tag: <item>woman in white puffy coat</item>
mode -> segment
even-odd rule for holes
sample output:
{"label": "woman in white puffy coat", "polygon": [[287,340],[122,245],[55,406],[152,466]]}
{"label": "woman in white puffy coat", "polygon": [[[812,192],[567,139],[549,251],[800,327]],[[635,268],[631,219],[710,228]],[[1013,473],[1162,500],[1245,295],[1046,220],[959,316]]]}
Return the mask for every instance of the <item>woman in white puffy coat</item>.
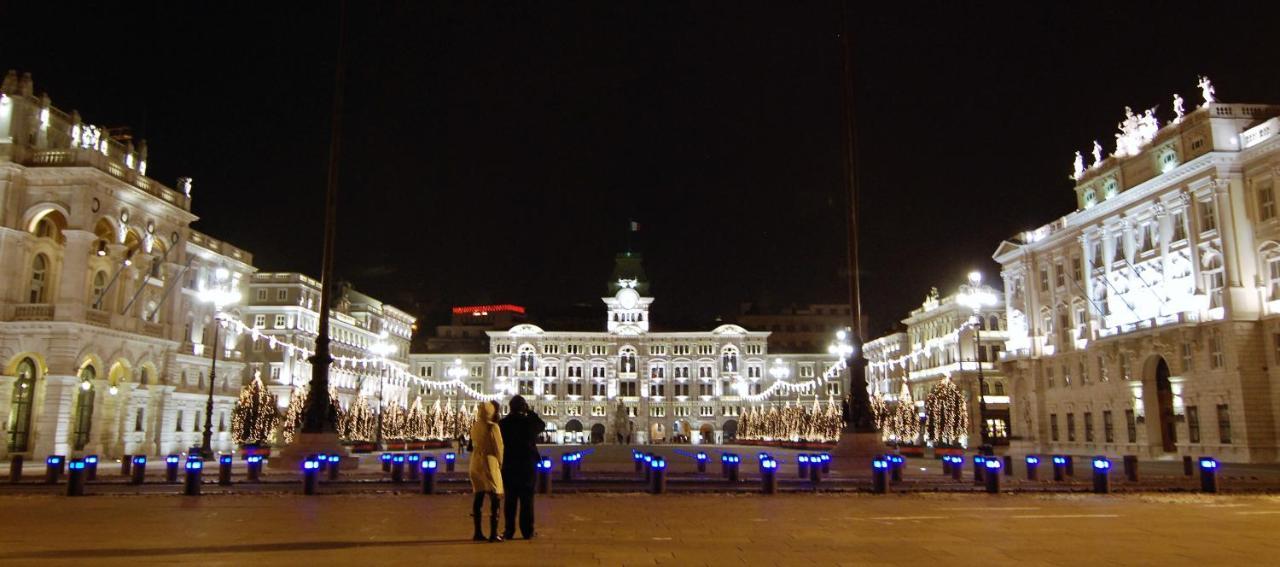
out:
{"label": "woman in white puffy coat", "polygon": [[494,542],[504,541],[498,532],[498,522],[500,503],[504,490],[501,473],[504,448],[498,422],[499,406],[496,401],[479,404],[476,418],[470,430],[471,443],[473,447],[468,471],[471,484],[474,492],[473,509],[474,532],[472,540],[481,541],[485,540],[481,525],[482,508],[485,495],[489,495],[491,505],[490,516],[490,535],[487,541]]}

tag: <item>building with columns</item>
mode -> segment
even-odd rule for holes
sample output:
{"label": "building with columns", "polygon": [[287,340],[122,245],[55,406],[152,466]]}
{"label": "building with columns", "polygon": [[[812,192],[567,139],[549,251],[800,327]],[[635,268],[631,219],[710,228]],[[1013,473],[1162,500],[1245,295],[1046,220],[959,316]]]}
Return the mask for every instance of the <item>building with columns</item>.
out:
{"label": "building with columns", "polygon": [[[192,181],[182,178],[174,188],[147,177],[147,145],[112,139],[105,130],[54,107],[47,95],[36,96],[30,75],[19,76],[11,70],[0,84],[0,266],[4,266],[0,299],[0,426],[3,430],[0,459],[20,455],[36,459],[48,454],[161,454],[199,445],[206,420],[210,420],[215,450],[230,450],[230,412],[240,387],[243,368],[240,335],[224,332],[213,344],[214,305],[202,300],[210,288],[242,290],[254,270],[250,253],[191,229]],[[217,378],[213,380],[209,356],[215,348],[220,356]],[[210,387],[214,393],[213,415],[205,414]]]}
{"label": "building with columns", "polygon": [[1127,114],[1116,137],[1116,152],[1105,157],[1096,141],[1090,165],[1077,153],[1074,176],[1077,209],[1062,218],[1004,241],[993,256],[1003,267],[1009,339],[1000,362],[1012,385],[1014,442],[1028,451],[1161,458],[1208,455],[1235,462],[1273,462],[1277,460],[1280,369],[1280,220],[1275,206],[1280,168],[1280,105],[1218,103],[1206,78],[1201,81],[1203,104],[1187,113],[1175,95],[1174,120],[1161,127],[1154,113]]}
{"label": "building with columns", "polygon": [[[467,389],[504,399],[515,394],[524,395],[547,422],[551,439],[557,442],[614,442],[620,439],[637,443],[721,443],[735,438],[741,414],[751,407],[771,407],[842,399],[847,373],[837,366],[837,356],[829,354],[771,354],[768,347],[769,331],[750,331],[736,325],[722,325],[707,332],[660,332],[651,327],[651,308],[656,299],[645,294],[648,285],[636,255],[620,255],[608,296],[601,298],[606,307],[603,331],[547,331],[532,323],[519,324],[505,331],[488,331],[490,352],[482,354],[412,354],[409,363],[414,374],[427,380],[458,380],[467,384]],[[458,387],[431,389],[426,399],[454,400],[466,394]]]}
{"label": "building with columns", "polygon": [[[996,362],[1006,340],[1003,301],[999,292],[992,287],[964,285],[954,294],[941,296],[935,287],[920,306],[902,321],[907,330],[880,337],[865,344],[864,351],[868,363],[867,374],[870,387],[891,406],[900,402],[904,384],[920,413],[924,414],[925,399],[931,389],[944,379],[950,379],[964,393],[969,413],[967,446],[977,446],[981,437],[980,390],[986,405],[985,423],[992,442],[999,446],[1008,442],[1010,409],[1005,376]],[[989,298],[985,305],[977,305],[969,299],[976,296]]]}

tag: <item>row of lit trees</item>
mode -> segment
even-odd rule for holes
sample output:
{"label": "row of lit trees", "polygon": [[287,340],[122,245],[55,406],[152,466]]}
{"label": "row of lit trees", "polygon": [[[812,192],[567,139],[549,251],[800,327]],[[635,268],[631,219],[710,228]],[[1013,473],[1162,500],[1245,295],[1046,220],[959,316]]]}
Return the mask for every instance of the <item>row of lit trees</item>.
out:
{"label": "row of lit trees", "polygon": [[[301,427],[307,393],[306,387],[297,388],[291,396],[288,407],[282,412],[278,409],[276,396],[268,392],[259,378],[255,377],[241,392],[232,416],[232,432],[234,441],[241,445],[290,444]],[[443,404],[438,400],[429,408],[423,408],[421,398],[417,398],[408,409],[393,403],[387,408],[382,420],[382,439],[386,441],[435,440],[464,439],[468,434],[475,410],[474,406]],[[377,439],[378,417],[363,396],[358,396],[353,404],[345,409],[336,405],[337,396],[330,391],[330,398],[335,404],[332,408],[340,439],[349,442],[368,442]]]}
{"label": "row of lit trees", "polygon": [[969,421],[967,403],[961,390],[948,377],[933,385],[926,397],[924,406],[925,412],[923,425],[918,415],[915,402],[905,383],[895,405],[889,406],[882,396],[877,393],[871,400],[871,406],[877,423],[886,441],[904,444],[914,444],[921,441],[937,445],[961,445],[967,440]]}
{"label": "row of lit trees", "polygon": [[810,406],[805,406],[798,403],[793,406],[789,401],[781,410],[776,406],[765,408],[752,407],[740,417],[737,434],[738,438],[748,440],[783,441],[831,442],[838,440],[843,423],[843,408],[831,397],[824,406],[815,396],[814,403]]}

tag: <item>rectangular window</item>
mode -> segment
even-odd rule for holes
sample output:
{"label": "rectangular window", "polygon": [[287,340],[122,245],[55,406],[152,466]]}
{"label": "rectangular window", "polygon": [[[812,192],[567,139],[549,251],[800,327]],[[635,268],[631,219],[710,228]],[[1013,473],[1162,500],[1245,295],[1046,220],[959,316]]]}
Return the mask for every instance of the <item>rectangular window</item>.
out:
{"label": "rectangular window", "polygon": [[1211,329],[1210,334],[1209,346],[1210,348],[1210,364],[1211,368],[1216,369],[1222,368],[1225,364],[1225,357],[1223,351],[1222,337],[1220,329]]}
{"label": "rectangular window", "polygon": [[484,368],[479,365],[475,365],[470,368],[470,377],[475,378],[482,377]]}
{"label": "rectangular window", "polygon": [[1201,226],[1202,233],[1217,229],[1216,218],[1216,206],[1212,199],[1199,203]]}
{"label": "rectangular window", "polygon": [[657,418],[665,417],[666,412],[665,411],[666,408],[662,406],[650,406],[650,417],[659,417]]}
{"label": "rectangular window", "polygon": [[505,378],[510,377],[510,373],[511,367],[506,365],[499,365],[495,367],[495,376],[501,378]]}
{"label": "rectangular window", "polygon": [[[266,324],[266,316],[263,314],[258,314],[254,316],[254,328],[260,329],[265,328]],[[260,291],[265,291],[264,289]]]}
{"label": "rectangular window", "polygon": [[1135,413],[1134,410],[1130,409],[1125,411],[1126,426],[1128,443],[1137,443],[1137,433]]}
{"label": "rectangular window", "polygon": [[699,372],[698,374],[699,378],[712,378],[712,365],[703,364],[698,367]]}
{"label": "rectangular window", "polygon": [[1258,184],[1258,189],[1259,217],[1261,221],[1266,221],[1275,217],[1275,202],[1272,181],[1269,179]]}
{"label": "rectangular window", "polygon": [[813,378],[815,375],[814,371],[814,367],[810,364],[802,364],[799,368],[799,378]]}
{"label": "rectangular window", "polygon": [[1182,367],[1185,373],[1194,370],[1194,349],[1192,343],[1188,342],[1181,343],[1181,351]]}
{"label": "rectangular window", "polygon": [[619,383],[619,395],[623,396],[632,397],[637,396],[637,386],[635,381],[624,381]]}
{"label": "rectangular window", "polygon": [[286,287],[277,289],[276,300],[279,301],[285,301],[287,298],[288,291]]}
{"label": "rectangular window", "polygon": [[605,406],[599,405],[593,405],[592,408],[591,415],[594,417],[602,417],[606,416],[606,410]]}
{"label": "rectangular window", "polygon": [[177,410],[176,414],[175,425],[175,431],[180,432],[184,431],[183,427],[184,415],[184,410]]}
{"label": "rectangular window", "polygon": [[579,364],[575,364],[568,366],[567,371],[567,376],[571,378],[583,378],[583,366]]}
{"label": "rectangular window", "polygon": [[606,373],[605,371],[605,367],[600,365],[593,365],[591,368],[591,378],[604,378]]}
{"label": "rectangular window", "polygon": [[482,382],[474,381],[469,382],[469,387],[473,390],[477,392],[483,392],[483,386]]}
{"label": "rectangular window", "polygon": [[560,349],[560,345],[554,344],[547,344],[543,346],[544,354],[559,354]]}
{"label": "rectangular window", "polygon": [[1195,406],[1186,406],[1186,419],[1188,427],[1189,441],[1192,443],[1200,443],[1200,429],[1198,415],[1198,408]]}
{"label": "rectangular window", "polygon": [[523,379],[518,381],[518,393],[523,396],[532,395],[534,391],[534,380]]}
{"label": "rectangular window", "polygon": [[[558,384],[554,382],[544,382],[543,387],[543,395],[554,396],[557,394],[557,388]],[[577,386],[577,391],[580,392],[581,390],[581,383],[575,383],[572,385]]]}
{"label": "rectangular window", "polygon": [[1059,427],[1058,423],[1057,414],[1050,414],[1051,440],[1055,442],[1059,441]]}
{"label": "rectangular window", "polygon": [[550,365],[543,366],[544,370],[544,377],[549,378],[554,378],[558,377],[558,366],[548,364]]}
{"label": "rectangular window", "polygon": [[686,383],[678,383],[673,385],[674,393],[675,396],[689,396],[689,385]]}
{"label": "rectangular window", "polygon": [[650,368],[651,372],[649,377],[656,379],[661,379],[665,377],[665,367],[658,365]]}
{"label": "rectangular window", "polygon": [[1083,283],[1083,275],[1081,259],[1078,257],[1071,258],[1073,279],[1078,284]]}
{"label": "rectangular window", "polygon": [[762,378],[762,368],[758,366],[748,366],[748,378]]}
{"label": "rectangular window", "polygon": [[[841,383],[838,381],[832,381],[827,383],[827,388],[826,388],[828,396],[833,396],[837,397],[841,396]],[[759,394],[760,386],[759,384],[752,384],[752,394]]]}
{"label": "rectangular window", "polygon": [[197,411],[196,410],[193,422],[193,426],[192,430],[193,432],[201,430],[203,426],[201,412]]}
{"label": "rectangular window", "polygon": [[1114,430],[1113,415],[1111,411],[1108,410],[1103,412],[1104,437],[1105,443],[1114,443]]}
{"label": "rectangular window", "polygon": [[558,410],[556,406],[551,404],[543,406],[543,415],[554,416],[558,414]]}
{"label": "rectangular window", "polygon": [[1064,364],[1063,369],[1062,375],[1063,383],[1062,381],[1064,387],[1068,387],[1071,386],[1071,380],[1072,382],[1070,367]]}
{"label": "rectangular window", "polygon": [[578,344],[570,344],[566,346],[566,350],[567,354],[572,355],[582,355],[582,345]]}
{"label": "rectangular window", "polygon": [[264,288],[259,288],[261,289],[256,290],[256,300],[260,302],[266,302],[268,295],[268,290]]}
{"label": "rectangular window", "polygon": [[711,355],[715,354],[715,345],[711,344],[698,344],[698,353],[701,355]]}
{"label": "rectangular window", "polygon": [[745,353],[748,355],[759,355],[763,354],[763,345],[755,344],[751,344],[745,346]]}
{"label": "rectangular window", "polygon": [[673,345],[673,351],[675,355],[682,355],[686,356],[690,354],[690,345]]}
{"label": "rectangular window", "polygon": [[662,384],[651,384],[649,393],[650,397],[663,397],[665,394],[665,386]]}
{"label": "rectangular window", "polygon": [[596,356],[606,356],[608,353],[608,349],[607,345],[592,345],[590,351],[591,349],[591,355]]}
{"label": "rectangular window", "polygon": [[690,377],[690,368],[686,365],[679,365],[674,368],[674,377],[677,378],[686,378],[686,379]]}
{"label": "rectangular window", "polygon": [[277,314],[274,318],[274,324],[273,328],[280,329],[285,328],[286,324],[286,319],[285,315],[281,314]]}
{"label": "rectangular window", "polygon": [[582,384],[579,382],[571,382],[566,384],[566,395],[571,396],[582,396]]}
{"label": "rectangular window", "polygon": [[1049,285],[1048,266],[1041,265],[1039,274],[1040,286],[1041,292],[1049,292]]}
{"label": "rectangular window", "polygon": [[1046,388],[1053,388],[1055,385],[1054,371],[1052,366],[1046,366],[1044,369]]}
{"label": "rectangular window", "polygon": [[1080,383],[1083,385],[1089,384],[1088,364],[1086,359],[1082,357],[1079,363],[1079,369]]}
{"label": "rectangular window", "polygon": [[714,385],[710,383],[699,383],[699,395],[709,397],[714,395]]}
{"label": "rectangular window", "polygon": [[666,355],[667,349],[665,345],[650,345],[649,350],[650,354],[656,356],[662,356]]}
{"label": "rectangular window", "polygon": [[1121,379],[1127,381],[1132,379],[1129,356],[1123,352],[1119,354],[1120,365]]}
{"label": "rectangular window", "polygon": [[[144,429],[144,408],[138,408],[135,413],[134,432],[142,432]],[[1224,405],[1219,407],[1225,407]]]}
{"label": "rectangular window", "polygon": [[1067,437],[1069,442],[1076,442],[1075,426],[1075,422],[1074,413],[1066,413],[1066,421]]}
{"label": "rectangular window", "polygon": [[281,373],[281,366],[278,364],[273,364],[270,368],[270,379],[273,381],[279,381]]}
{"label": "rectangular window", "polygon": [[700,406],[700,413],[699,411],[701,417],[715,417],[714,406]]}
{"label": "rectangular window", "polygon": [[592,382],[592,396],[604,397],[607,396],[607,383],[603,382]]}
{"label": "rectangular window", "polygon": [[1223,444],[1229,444],[1232,442],[1230,413],[1228,405],[1224,404],[1220,404],[1216,406],[1217,421],[1218,423],[1219,441]]}
{"label": "rectangular window", "polygon": [[1091,444],[1094,440],[1094,426],[1091,412],[1084,412],[1083,417],[1084,423],[1085,441]]}
{"label": "rectangular window", "polygon": [[1106,358],[1100,355],[1097,359],[1098,368],[1099,370],[1099,380],[1104,383],[1109,381],[1109,367],[1108,369]]}

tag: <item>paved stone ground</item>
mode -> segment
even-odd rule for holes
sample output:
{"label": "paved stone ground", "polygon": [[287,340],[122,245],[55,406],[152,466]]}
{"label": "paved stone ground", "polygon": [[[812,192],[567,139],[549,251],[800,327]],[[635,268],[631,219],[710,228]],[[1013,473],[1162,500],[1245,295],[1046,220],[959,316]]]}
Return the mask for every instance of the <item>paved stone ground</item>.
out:
{"label": "paved stone ground", "polygon": [[244,564],[248,562],[286,565],[321,564],[566,565],[824,565],[905,564],[984,565],[1017,563],[1039,565],[1124,564],[1256,564],[1269,562],[1275,551],[1274,535],[1280,527],[1280,496],[1148,495],[1144,496],[923,494],[880,496],[847,494],[757,496],[605,494],[558,495],[538,498],[539,534],[535,540],[493,544],[469,542],[468,496],[383,495],[290,496],[286,495],[178,497],[174,496],[92,496],[78,499],[41,495],[0,497],[0,564]]}

